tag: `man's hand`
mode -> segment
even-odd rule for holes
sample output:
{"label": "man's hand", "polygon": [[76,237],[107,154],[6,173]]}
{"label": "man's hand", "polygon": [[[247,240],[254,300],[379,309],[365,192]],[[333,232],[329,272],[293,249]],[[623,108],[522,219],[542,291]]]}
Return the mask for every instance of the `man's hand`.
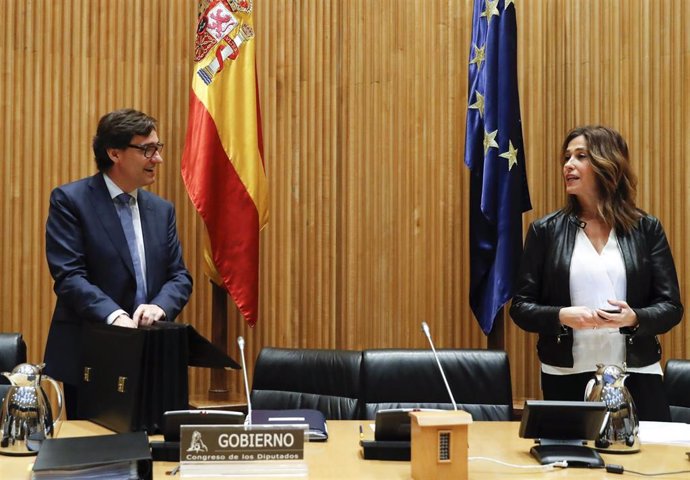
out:
{"label": "man's hand", "polygon": [[165,319],[165,313],[163,309],[157,305],[151,304],[141,304],[134,313],[133,318],[134,323],[138,326],[147,326],[151,325],[157,321],[161,321]]}
{"label": "man's hand", "polygon": [[120,314],[113,322],[112,325],[129,328],[137,328],[137,324],[128,316],[124,314]]}

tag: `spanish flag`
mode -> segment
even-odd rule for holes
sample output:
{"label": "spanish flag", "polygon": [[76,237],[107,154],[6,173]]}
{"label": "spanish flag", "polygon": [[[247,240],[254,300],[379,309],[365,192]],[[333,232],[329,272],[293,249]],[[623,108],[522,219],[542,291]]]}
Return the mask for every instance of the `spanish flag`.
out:
{"label": "spanish flag", "polygon": [[255,48],[252,10],[254,2],[249,0],[212,0],[199,17],[195,45],[195,60],[190,100],[188,124],[182,162],[182,176],[190,198],[205,223],[209,242],[205,252],[207,272],[216,283],[226,288],[250,327],[257,323],[258,309],[259,233],[268,221],[268,189],[262,155],[262,139],[255,59]]}

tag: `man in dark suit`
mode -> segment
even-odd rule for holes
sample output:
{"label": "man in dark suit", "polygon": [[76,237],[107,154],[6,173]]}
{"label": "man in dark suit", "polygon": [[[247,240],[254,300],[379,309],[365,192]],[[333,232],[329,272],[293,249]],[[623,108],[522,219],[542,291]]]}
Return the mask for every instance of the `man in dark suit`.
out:
{"label": "man in dark suit", "polygon": [[51,194],[46,230],[46,253],[57,299],[45,350],[46,373],[64,384],[68,418],[77,418],[76,388],[80,381],[82,329],[83,322],[99,322],[124,327],[135,328],[164,320],[174,320],[187,302],[192,289],[192,279],[184,264],[176,227],[175,210],[171,203],[141,188],[154,183],[157,169],[163,160],[160,153],[163,147],[158,138],[155,119],[130,108],[109,113],[101,118],[92,144],[99,174],[58,187]]}

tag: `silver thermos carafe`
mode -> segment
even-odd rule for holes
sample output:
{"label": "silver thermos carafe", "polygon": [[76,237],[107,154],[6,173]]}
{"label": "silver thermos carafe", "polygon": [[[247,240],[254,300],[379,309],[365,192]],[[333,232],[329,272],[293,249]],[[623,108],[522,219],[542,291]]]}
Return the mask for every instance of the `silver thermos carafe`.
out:
{"label": "silver thermos carafe", "polygon": [[[36,365],[24,363],[15,367],[11,373],[1,373],[10,381],[11,385],[4,399],[0,413],[0,454],[9,455],[33,455],[37,453],[43,441],[54,436],[61,420],[63,408],[63,396],[57,381],[40,373],[44,365]],[[41,380],[46,380],[55,388],[57,399],[57,412],[54,412],[47,395],[41,385]]]}
{"label": "silver thermos carafe", "polygon": [[602,452],[613,453],[632,453],[640,451],[639,430],[639,423],[633,398],[625,385],[625,380],[628,376],[624,368],[613,365],[606,366],[598,364],[594,377],[587,385],[585,391],[585,400],[604,402],[608,409],[598,437],[595,443],[595,447]]}

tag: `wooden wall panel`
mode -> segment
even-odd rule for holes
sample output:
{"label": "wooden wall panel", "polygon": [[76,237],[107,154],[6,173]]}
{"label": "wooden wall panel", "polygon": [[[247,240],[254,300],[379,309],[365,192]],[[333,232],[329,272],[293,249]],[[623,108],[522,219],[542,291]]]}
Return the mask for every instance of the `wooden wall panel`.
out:
{"label": "wooden wall panel", "polygon": [[456,343],[455,333],[467,333],[462,340],[468,344],[478,338],[476,330],[464,328],[453,308],[454,263],[447,260],[463,256],[461,251],[453,246],[453,236],[460,221],[459,214],[462,152],[459,147],[464,133],[456,128],[464,114],[464,77],[465,49],[454,48],[461,40],[462,24],[467,24],[467,9],[463,13],[459,3],[384,2],[381,8],[373,8],[370,2],[349,2],[343,25],[342,88],[343,105],[341,133],[347,137],[340,150],[342,169],[341,221],[343,231],[341,287],[342,320],[348,319],[341,342],[358,348],[385,347],[424,347],[425,339],[420,333],[420,322],[426,319],[449,346]]}
{"label": "wooden wall panel", "polygon": [[[263,120],[265,162],[270,184],[270,220],[262,235],[260,324],[249,330],[230,309],[229,351],[236,356],[235,337],[240,334],[247,339],[250,364],[262,346],[341,348],[426,347],[418,325],[429,321],[438,347],[485,347],[486,341],[468,309],[468,173],[463,164],[467,72],[472,0],[310,0],[262,0],[255,2],[257,55]],[[41,358],[55,299],[44,256],[44,227],[51,188],[95,172],[89,145],[99,116],[112,109],[131,105],[159,118],[165,161],[153,191],[175,202],[185,258],[195,281],[194,293],[182,317],[209,337],[211,290],[202,266],[203,227],[185,192],[179,172],[186,125],[193,36],[198,2],[187,0],[2,0],[3,16],[0,25],[0,150],[2,157],[0,224],[0,331],[23,330],[33,362]],[[517,0],[519,32],[519,76],[528,173],[534,210],[525,215],[525,224],[559,207],[564,200],[557,153],[565,132],[579,123],[606,123],[619,129],[627,137],[640,180],[638,204],[662,219],[674,252],[685,303],[690,304],[690,259],[683,248],[690,238],[687,216],[690,174],[684,160],[690,131],[690,108],[685,93],[690,90],[690,6],[682,0]],[[535,340],[506,320],[506,347],[511,359],[515,397],[539,396]],[[662,338],[666,357],[690,357],[690,330],[683,324]],[[191,390],[201,394],[208,387],[208,371],[193,368]],[[232,389],[241,389],[239,372],[229,373]]]}

